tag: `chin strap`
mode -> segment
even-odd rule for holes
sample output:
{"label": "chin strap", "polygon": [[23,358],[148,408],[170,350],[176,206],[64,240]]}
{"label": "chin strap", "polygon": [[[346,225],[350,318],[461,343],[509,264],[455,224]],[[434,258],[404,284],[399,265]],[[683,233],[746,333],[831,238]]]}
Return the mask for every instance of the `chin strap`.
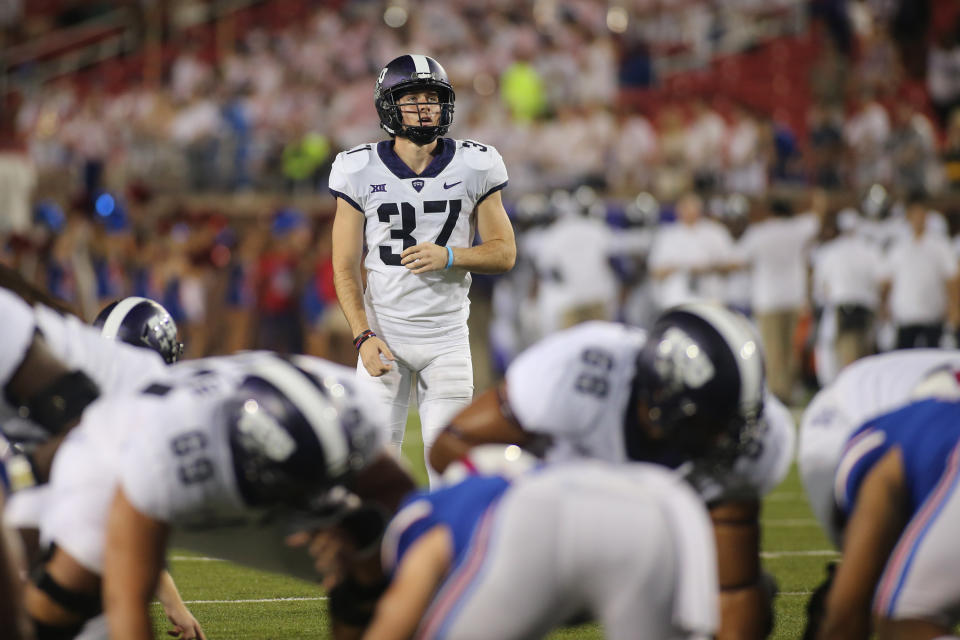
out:
{"label": "chin strap", "polygon": [[432,143],[440,137],[438,131],[434,130],[433,132],[417,131],[421,127],[412,127],[407,125],[403,125],[402,130],[396,135],[407,139],[416,144],[422,146]]}

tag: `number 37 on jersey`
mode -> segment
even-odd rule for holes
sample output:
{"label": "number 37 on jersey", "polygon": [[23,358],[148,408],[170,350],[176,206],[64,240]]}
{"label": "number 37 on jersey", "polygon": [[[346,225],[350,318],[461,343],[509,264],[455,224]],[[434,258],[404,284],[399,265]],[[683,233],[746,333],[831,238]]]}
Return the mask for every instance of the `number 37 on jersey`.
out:
{"label": "number 37 on jersey", "polygon": [[474,229],[471,213],[481,201],[507,184],[507,173],[501,157],[495,148],[470,141],[440,138],[432,161],[422,173],[416,174],[396,155],[389,140],[375,145],[363,145],[339,154],[332,167],[329,182],[330,192],[365,215],[365,241],[369,251],[367,268],[376,268],[371,259],[387,267],[400,267],[401,251],[423,242],[431,242],[440,246],[465,247],[472,245]]}

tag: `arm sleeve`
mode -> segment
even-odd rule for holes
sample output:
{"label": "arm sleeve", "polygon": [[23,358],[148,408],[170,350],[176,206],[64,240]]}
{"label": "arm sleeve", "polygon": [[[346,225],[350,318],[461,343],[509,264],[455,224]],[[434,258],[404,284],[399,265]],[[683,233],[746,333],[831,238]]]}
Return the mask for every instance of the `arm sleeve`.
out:
{"label": "arm sleeve", "polygon": [[122,452],[122,461],[120,471],[120,485],[130,503],[143,514],[160,521],[169,522],[173,519],[173,507],[169,499],[170,494],[167,484],[174,479],[168,448],[163,446],[158,442],[148,442],[142,431],[128,441]]}
{"label": "arm sleeve", "polygon": [[658,269],[673,266],[678,263],[671,257],[670,246],[671,231],[667,229],[658,231],[654,237],[651,248],[651,252],[648,258],[648,264],[651,269]]}
{"label": "arm sleeve", "polygon": [[493,193],[504,188],[507,184],[508,180],[508,174],[504,163],[502,157],[496,149],[492,147],[488,147],[488,153],[493,154],[490,167],[486,172],[480,191],[480,196],[477,205]]}
{"label": "arm sleeve", "polygon": [[938,247],[942,256],[942,267],[944,271],[944,276],[948,278],[952,278],[956,276],[958,272],[958,263],[957,259],[952,252],[948,243],[944,242],[938,243]]}
{"label": "arm sleeve", "polygon": [[834,476],[834,500],[844,515],[848,516],[852,513],[860,486],[872,467],[885,454],[887,450],[885,433],[868,425],[849,438],[838,462]]}
{"label": "arm sleeve", "polygon": [[[505,380],[508,401],[511,409],[522,428],[528,432],[546,434],[564,439],[577,440],[603,427],[599,423],[610,408],[611,398],[617,397],[621,386],[628,386],[633,376],[632,369],[635,351],[644,339],[643,335],[621,326],[605,323],[585,323],[544,339],[517,357],[507,369]],[[610,395],[597,395],[579,392],[579,379],[594,376],[595,372],[584,359],[585,352],[615,344],[623,348],[615,355],[619,357],[610,367],[606,383],[610,385]]]}
{"label": "arm sleeve", "polygon": [[885,253],[879,253],[879,260],[877,272],[878,276],[881,281],[891,280],[896,270],[896,264],[898,260],[899,247],[893,246]]}
{"label": "arm sleeve", "polygon": [[514,415],[524,430],[535,432],[543,432],[543,425],[550,421],[551,390],[556,388],[560,372],[556,368],[544,366],[548,349],[546,343],[542,342],[521,353],[508,367],[505,378],[507,397]]}
{"label": "arm sleeve", "polygon": [[333,162],[328,181],[328,187],[330,192],[334,197],[342,199],[359,211],[363,212],[361,200],[359,196],[349,181],[344,166],[344,154],[340,153]]}
{"label": "arm sleeve", "polygon": [[715,264],[723,265],[735,259],[735,246],[733,238],[727,229],[722,225],[716,222],[715,231],[715,247],[716,255],[712,258]]}
{"label": "arm sleeve", "polygon": [[887,277],[887,270],[885,264],[885,258],[882,252],[874,247],[868,245],[867,252],[867,258],[870,262],[871,273],[875,281],[878,285],[884,281]]}
{"label": "arm sleeve", "polygon": [[810,241],[819,233],[820,227],[820,220],[814,213],[802,214],[798,219],[799,231],[805,241]]}
{"label": "arm sleeve", "polygon": [[0,313],[3,317],[4,336],[0,343],[0,384],[5,388],[20,366],[32,342],[34,334],[37,329],[34,315],[31,307],[20,298],[8,290],[0,288]]}
{"label": "arm sleeve", "polygon": [[737,258],[744,262],[749,262],[752,256],[755,234],[755,232],[751,229],[747,229],[741,238],[734,244],[734,253]]}

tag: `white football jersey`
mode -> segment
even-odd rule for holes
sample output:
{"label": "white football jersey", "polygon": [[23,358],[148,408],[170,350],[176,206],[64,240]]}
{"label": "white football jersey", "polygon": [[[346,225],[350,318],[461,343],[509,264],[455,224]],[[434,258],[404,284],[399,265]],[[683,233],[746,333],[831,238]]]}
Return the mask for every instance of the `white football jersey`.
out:
{"label": "white football jersey", "polygon": [[400,264],[402,251],[422,242],[432,242],[440,246],[471,247],[476,229],[474,208],[487,197],[507,185],[507,173],[502,158],[495,148],[471,141],[440,138],[434,159],[420,175],[415,174],[394,152],[391,141],[363,145],[338,154],[333,164],[329,179],[330,192],[364,213],[367,254],[364,263],[367,273],[365,298],[368,314],[372,313],[385,331],[405,338],[427,340],[448,334],[451,327],[465,327],[469,309],[467,295],[471,281],[470,272],[454,268],[415,275]]}
{"label": "white football jersey", "polygon": [[[163,374],[167,366],[159,355],[150,349],[140,348],[103,337],[98,329],[85,324],[77,317],[62,314],[42,305],[32,307],[33,321],[53,354],[70,369],[82,371],[96,383],[102,396],[127,393],[138,390],[145,381]],[[42,435],[34,424],[18,417],[15,408],[4,402],[0,408],[0,428],[14,438],[28,438]]]}
{"label": "white football jersey", "polygon": [[133,346],[113,339],[103,337],[99,329],[85,324],[77,317],[61,314],[43,305],[36,305],[34,309],[38,327],[54,354],[71,369],[81,369],[100,386],[101,394],[112,393],[123,393],[136,390],[146,381],[164,373],[166,365],[161,356],[151,349]]}
{"label": "white football jersey", "polygon": [[[260,369],[278,361],[275,354],[255,352],[183,362],[166,368],[166,375],[149,383],[141,393],[97,400],[84,414],[81,425],[71,432],[55,459],[50,483],[51,491],[40,519],[43,539],[61,546],[82,564],[98,572],[102,566],[103,539],[110,502],[118,484],[132,505],[148,516],[173,525],[175,545],[264,568],[310,577],[312,570],[302,551],[288,550],[281,538],[291,532],[289,513],[247,508],[239,494],[225,424],[217,415],[225,398],[231,396],[255,364]],[[383,448],[385,409],[368,399],[373,396],[356,377],[354,369],[299,355],[295,363],[320,378],[329,389],[340,385],[347,391],[340,408],[355,410],[357,418],[342,433],[344,449],[351,466],[364,466]]]}
{"label": "white football jersey", "polygon": [[16,371],[22,363],[28,349],[31,345],[36,328],[36,323],[30,306],[17,295],[6,289],[0,288],[0,318],[2,316],[3,338],[0,342],[0,387],[5,388]]}
{"label": "white football jersey", "polygon": [[902,407],[923,396],[916,387],[935,369],[945,366],[960,367],[960,350],[930,349],[911,349],[894,351],[863,358],[846,367],[834,382],[817,393],[803,414],[799,436],[798,465],[802,481],[813,511],[826,533],[839,545],[840,535],[833,521],[833,488],[834,474],[842,452],[851,434],[869,420]]}
{"label": "white football jersey", "polygon": [[[122,453],[121,483],[132,503],[145,514],[166,522],[196,526],[198,519],[209,527],[212,515],[222,506],[240,507],[228,443],[222,422],[215,415],[225,397],[233,393],[249,371],[244,360],[250,363],[260,360],[258,366],[277,359],[276,355],[261,353],[200,360],[188,368],[176,367],[175,376],[154,383],[123,411],[151,417],[128,438]],[[351,391],[345,396],[344,407],[356,409],[361,418],[347,435],[351,453],[364,463],[368,462],[383,443],[384,416],[380,405],[368,401],[372,394],[362,392],[363,382],[356,379],[355,370],[313,358],[299,357],[296,364],[305,368],[329,385],[338,384]]]}
{"label": "white football jersey", "polygon": [[[506,374],[507,397],[512,411],[524,430],[553,438],[546,459],[553,461],[584,457],[620,462],[636,459],[640,452],[631,455],[625,435],[635,409],[636,399],[631,397],[637,357],[646,340],[644,331],[615,323],[589,322],[548,337],[521,354],[509,367]],[[705,499],[711,501],[744,496],[746,492],[757,497],[780,483],[786,472],[793,454],[793,425],[788,412],[774,408],[769,413],[765,410],[764,419],[770,422],[758,447],[737,460],[732,469],[725,469],[698,487]]]}

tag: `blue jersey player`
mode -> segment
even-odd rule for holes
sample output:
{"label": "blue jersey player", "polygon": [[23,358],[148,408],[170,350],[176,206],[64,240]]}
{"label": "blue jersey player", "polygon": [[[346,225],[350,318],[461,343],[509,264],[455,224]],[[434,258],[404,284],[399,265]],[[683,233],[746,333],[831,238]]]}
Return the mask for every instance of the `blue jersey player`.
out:
{"label": "blue jersey player", "polygon": [[956,550],[956,536],[960,526],[960,495],[957,491],[960,467],[960,403],[926,399],[868,422],[849,437],[833,477],[836,515],[843,525],[843,557],[827,597],[825,615],[818,638],[867,638],[871,625],[871,610],[876,633],[880,639],[924,640],[950,636],[960,617],[960,555]]}
{"label": "blue jersey player", "polygon": [[389,525],[382,542],[382,563],[393,576],[364,637],[373,639],[429,638],[466,639],[495,638],[502,640],[539,637],[576,617],[588,614],[601,621],[608,639],[636,638],[639,629],[647,639],[712,637],[716,629],[718,612],[714,542],[703,501],[678,475],[658,466],[643,464],[615,465],[598,461],[579,461],[540,468],[511,482],[500,476],[471,476],[451,487],[411,496]]}

